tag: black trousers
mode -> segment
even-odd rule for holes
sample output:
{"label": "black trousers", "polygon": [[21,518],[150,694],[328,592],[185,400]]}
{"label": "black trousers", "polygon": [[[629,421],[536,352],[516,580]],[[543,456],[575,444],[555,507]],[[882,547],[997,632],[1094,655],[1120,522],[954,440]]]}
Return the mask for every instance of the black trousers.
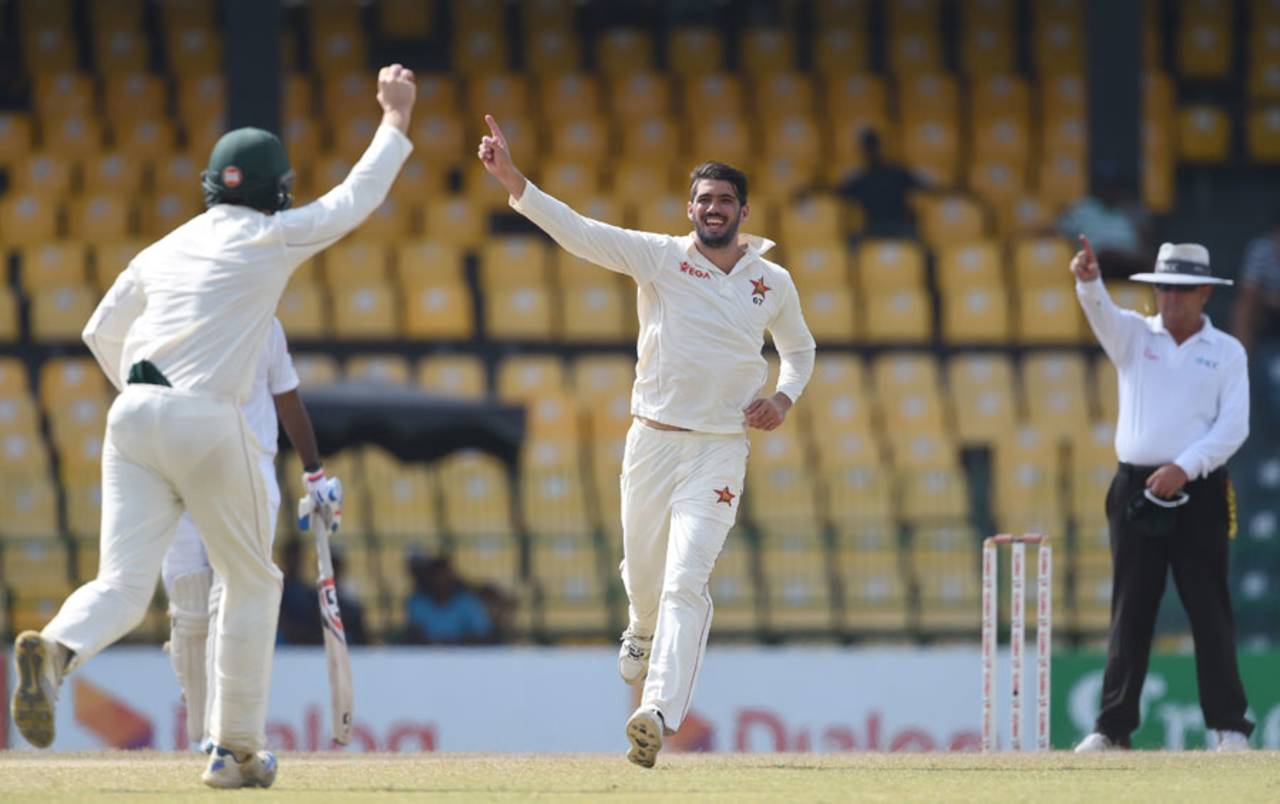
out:
{"label": "black trousers", "polygon": [[1191,501],[1176,509],[1176,521],[1172,532],[1158,537],[1136,530],[1124,515],[1131,500],[1143,491],[1147,478],[1158,467],[1139,467],[1121,463],[1109,490],[1106,503],[1113,568],[1110,636],[1101,703],[1095,729],[1121,745],[1129,745],[1130,734],[1139,726],[1139,702],[1147,671],[1156,618],[1170,567],[1179,596],[1190,621],[1194,643],[1198,690],[1206,728],[1252,734],[1253,724],[1245,718],[1246,700],[1237,665],[1234,621],[1228,586],[1229,481],[1225,467],[1185,486]]}

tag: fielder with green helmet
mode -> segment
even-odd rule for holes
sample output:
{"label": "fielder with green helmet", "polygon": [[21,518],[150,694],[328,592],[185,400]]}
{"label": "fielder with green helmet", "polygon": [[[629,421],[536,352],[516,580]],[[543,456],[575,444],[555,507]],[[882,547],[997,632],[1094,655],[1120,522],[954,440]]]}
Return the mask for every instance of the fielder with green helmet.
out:
{"label": "fielder with green helmet", "polygon": [[290,210],[291,170],[279,138],[258,129],[241,129],[224,136],[213,149],[203,183],[208,209],[140,253],[118,277],[85,327],[84,339],[109,379],[121,391],[110,409],[102,453],[101,557],[98,578],[75,591],[44,630],[20,633],[15,646],[16,681],[11,706],[14,723],[27,741],[40,748],[53,743],[57,696],[64,675],[131,631],[143,618],[157,582],[163,557],[184,507],[191,515],[225,589],[216,634],[216,673],[209,727],[214,746],[202,780],[212,787],[270,786],[276,775],[276,759],[265,748],[266,705],[282,578],[271,557],[272,532],[262,475],[254,458],[261,450],[240,409],[252,391],[255,369],[275,310],[289,277],[302,263],[355,228],[382,203],[412,147],[406,135],[416,94],[413,73],[395,64],[379,72],[377,98],[384,116],[371,144],[344,181],[313,203]]}

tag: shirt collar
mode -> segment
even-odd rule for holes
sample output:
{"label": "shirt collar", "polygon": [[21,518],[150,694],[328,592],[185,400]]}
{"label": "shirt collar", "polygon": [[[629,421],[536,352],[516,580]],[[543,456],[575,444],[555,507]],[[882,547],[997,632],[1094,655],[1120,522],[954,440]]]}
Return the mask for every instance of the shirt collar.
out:
{"label": "shirt collar", "polygon": [[[1208,314],[1202,313],[1203,326],[1189,338],[1187,342],[1203,339],[1211,343],[1216,340],[1218,331],[1213,325]],[[1170,334],[1163,324],[1162,315],[1158,313],[1148,318],[1150,330],[1154,333],[1161,334]]]}
{"label": "shirt collar", "polygon": [[[724,273],[717,268],[715,273],[725,276],[731,276],[741,267],[751,264],[776,245],[774,241],[759,236],[747,234],[739,234],[738,243],[746,246],[746,250],[730,272]],[[696,234],[690,233],[682,238],[686,253],[710,265],[713,264],[696,247]]]}

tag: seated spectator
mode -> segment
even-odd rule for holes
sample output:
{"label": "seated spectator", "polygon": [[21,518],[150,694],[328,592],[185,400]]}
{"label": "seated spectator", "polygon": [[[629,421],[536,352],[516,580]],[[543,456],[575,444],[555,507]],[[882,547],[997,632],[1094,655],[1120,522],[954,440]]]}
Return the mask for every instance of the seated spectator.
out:
{"label": "seated spectator", "polygon": [[345,573],[345,557],[342,551],[335,546],[331,546],[331,556],[339,608],[348,645],[362,645],[368,642],[365,624],[363,607],[355,595],[351,593],[350,584],[344,583]]}
{"label": "seated spectator", "polygon": [[409,641],[424,644],[471,644],[492,642],[495,634],[494,625],[481,598],[469,589],[454,572],[448,559],[444,557],[429,558],[415,554],[409,561],[409,571],[413,579],[414,588],[406,602],[406,616]]}
{"label": "seated spectator", "polygon": [[1232,332],[1246,349],[1251,351],[1260,334],[1280,334],[1280,223],[1270,231],[1250,241],[1246,247],[1239,275],[1235,303],[1232,315]]}
{"label": "seated spectator", "polygon": [[301,555],[301,541],[297,538],[291,538],[282,546],[280,567],[283,574],[283,578],[277,640],[277,644],[312,645],[323,643],[318,603],[314,582],[303,578],[300,571]]}
{"label": "seated spectator", "polygon": [[1150,270],[1150,255],[1154,250],[1149,242],[1149,218],[1135,199],[1117,165],[1104,163],[1099,169],[1093,193],[1065,209],[1057,221],[1058,232],[1073,241],[1081,234],[1089,237],[1106,278],[1126,278],[1131,274]]}
{"label": "seated spectator", "polygon": [[[915,215],[909,205],[909,193],[933,189],[930,184],[909,168],[889,161],[884,157],[879,136],[873,129],[864,129],[859,136],[863,159],[863,168],[850,174],[831,190],[846,201],[859,203],[864,215],[864,226],[861,235],[872,237],[914,237],[916,233]],[[816,186],[801,192],[802,196],[821,187]]]}

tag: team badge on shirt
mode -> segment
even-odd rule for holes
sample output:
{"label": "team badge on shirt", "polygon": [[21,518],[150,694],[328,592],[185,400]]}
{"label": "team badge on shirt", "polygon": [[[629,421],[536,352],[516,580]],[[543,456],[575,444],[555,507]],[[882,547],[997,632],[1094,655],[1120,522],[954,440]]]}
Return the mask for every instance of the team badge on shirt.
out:
{"label": "team badge on shirt", "polygon": [[762,275],[761,278],[750,280],[753,286],[752,297],[753,304],[759,305],[763,304],[767,294],[772,288],[768,287],[765,283]]}
{"label": "team badge on shirt", "polygon": [[717,496],[717,503],[723,503],[732,506],[732,502],[736,496],[727,485],[722,489],[714,491]]}

